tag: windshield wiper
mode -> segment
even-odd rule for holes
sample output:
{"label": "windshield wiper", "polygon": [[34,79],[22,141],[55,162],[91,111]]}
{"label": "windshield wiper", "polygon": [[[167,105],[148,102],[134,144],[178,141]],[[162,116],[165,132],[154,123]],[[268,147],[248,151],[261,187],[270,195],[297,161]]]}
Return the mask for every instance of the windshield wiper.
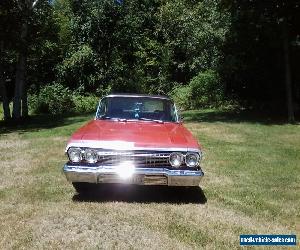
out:
{"label": "windshield wiper", "polygon": [[102,115],[103,116],[99,116],[98,119],[104,119],[102,120],[107,119],[112,119],[112,118],[108,116]]}
{"label": "windshield wiper", "polygon": [[98,117],[98,119],[109,120],[114,120],[122,122],[133,121],[135,120],[148,121],[159,123],[164,123],[164,121],[162,120],[152,119],[140,117],[135,119],[129,119],[129,120],[124,118],[112,117],[107,116],[103,115],[103,116]]}
{"label": "windshield wiper", "polygon": [[147,121],[151,121],[159,123],[164,123],[164,121],[162,120],[152,119],[140,117],[141,118],[137,118],[138,120]]}
{"label": "windshield wiper", "polygon": [[128,120],[123,118],[111,117],[107,116],[103,115],[105,116],[101,116],[97,119],[110,120],[114,120],[118,121],[125,122]]}

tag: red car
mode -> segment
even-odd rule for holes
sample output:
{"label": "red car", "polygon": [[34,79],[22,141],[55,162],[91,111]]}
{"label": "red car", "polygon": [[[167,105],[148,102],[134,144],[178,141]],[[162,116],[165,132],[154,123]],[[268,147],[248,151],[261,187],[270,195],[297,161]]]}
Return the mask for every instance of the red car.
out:
{"label": "red car", "polygon": [[67,145],[66,150],[69,159],[63,169],[68,181],[70,181],[79,193],[87,191],[96,184],[107,183],[119,183],[145,185],[191,186],[199,186],[200,180],[204,174],[199,166],[202,155],[201,147],[193,136],[184,126],[179,117],[174,103],[167,96],[145,95],[135,95],[123,94],[121,95],[109,95],[101,99],[94,119],[76,131],[72,136]]}

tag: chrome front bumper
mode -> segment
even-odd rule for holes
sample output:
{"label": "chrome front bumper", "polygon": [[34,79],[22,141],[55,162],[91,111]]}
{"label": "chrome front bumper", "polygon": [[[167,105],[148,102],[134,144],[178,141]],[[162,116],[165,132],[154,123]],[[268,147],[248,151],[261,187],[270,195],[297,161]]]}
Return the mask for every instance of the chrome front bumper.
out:
{"label": "chrome front bumper", "polygon": [[198,186],[202,177],[205,176],[201,169],[196,171],[194,170],[171,170],[163,167],[159,168],[135,168],[130,176],[125,177],[121,175],[117,168],[110,166],[89,167],[87,166],[76,166],[65,164],[63,168],[63,172],[65,173],[66,177],[69,182],[76,182],[99,183],[122,183],[126,184],[147,185],[156,185],[179,186]]}

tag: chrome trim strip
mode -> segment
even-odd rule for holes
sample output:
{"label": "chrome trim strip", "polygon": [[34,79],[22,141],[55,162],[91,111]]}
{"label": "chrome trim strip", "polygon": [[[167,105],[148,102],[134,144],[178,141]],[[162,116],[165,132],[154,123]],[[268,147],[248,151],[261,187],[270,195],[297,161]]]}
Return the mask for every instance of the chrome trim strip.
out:
{"label": "chrome trim strip", "polygon": [[134,153],[131,151],[123,151],[125,152],[120,151],[114,152],[116,151],[99,151],[96,153],[100,156],[118,156],[135,157],[147,157],[164,158],[168,158],[169,156],[170,155],[164,155],[166,154],[160,155],[160,153],[148,153],[150,154],[144,153]]}
{"label": "chrome trim strip", "polygon": [[100,104],[103,98],[101,98],[98,103],[97,108],[95,115],[94,120],[97,120],[99,110],[100,106]]}
{"label": "chrome trim strip", "polygon": [[202,153],[202,151],[198,148],[187,148],[187,152],[191,152]]}
{"label": "chrome trim strip", "polygon": [[[127,183],[125,180],[118,176],[118,173],[116,168],[112,166],[101,166],[97,167],[81,166],[74,166],[65,164],[63,170],[66,176],[68,181],[73,182],[105,183]],[[205,176],[201,169],[199,170],[172,170],[162,167],[160,168],[135,168],[134,171],[133,176],[138,176],[142,178],[146,178],[152,176],[163,177],[167,178],[167,183],[158,185],[179,186],[198,186],[202,177]],[[151,181],[150,183],[137,183],[140,185],[151,185]],[[156,185],[158,183],[154,181],[152,185]],[[129,183],[127,184],[138,184],[136,183]],[[106,181],[106,177],[110,179]]]}
{"label": "chrome trim strip", "polygon": [[84,140],[78,140],[70,143],[66,145],[65,153],[71,147],[82,147],[108,150],[112,150],[133,151],[139,151],[137,150],[144,151],[162,151],[162,152],[167,151],[178,152],[176,151],[185,152],[196,152],[200,153],[200,149],[199,148],[177,147],[166,147],[162,148],[154,147],[138,147],[134,146],[134,142],[116,141],[106,141]]}

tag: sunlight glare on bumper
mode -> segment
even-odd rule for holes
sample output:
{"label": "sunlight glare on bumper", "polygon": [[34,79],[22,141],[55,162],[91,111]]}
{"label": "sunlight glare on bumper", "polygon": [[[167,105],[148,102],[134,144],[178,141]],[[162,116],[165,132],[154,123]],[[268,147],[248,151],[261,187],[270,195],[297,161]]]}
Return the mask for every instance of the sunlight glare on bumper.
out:
{"label": "sunlight glare on bumper", "polygon": [[121,178],[124,179],[130,178],[134,173],[135,171],[134,163],[131,161],[123,161],[125,162],[121,162],[116,168],[116,171]]}

